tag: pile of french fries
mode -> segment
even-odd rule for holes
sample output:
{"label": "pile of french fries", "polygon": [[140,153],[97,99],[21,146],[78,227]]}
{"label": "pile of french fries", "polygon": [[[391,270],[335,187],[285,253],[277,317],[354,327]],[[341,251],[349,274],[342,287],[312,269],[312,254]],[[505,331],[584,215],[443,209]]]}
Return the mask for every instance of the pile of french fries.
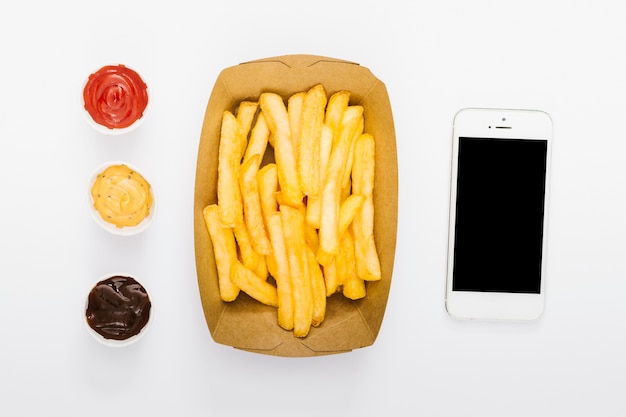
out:
{"label": "pile of french fries", "polygon": [[[208,205],[202,213],[213,245],[221,300],[228,302],[236,300],[241,290],[260,302],[277,308],[277,322],[283,329],[292,331],[295,337],[306,337],[312,326],[317,327],[324,321],[327,297],[339,292],[353,301],[366,296],[365,282],[381,280],[380,264],[373,232],[374,213],[373,196],[375,160],[375,143],[372,135],[364,132],[363,106],[350,104],[350,92],[340,91],[328,96],[323,86],[318,84],[309,89],[292,95],[286,102],[280,95],[270,92],[261,94],[257,102],[242,101],[235,112],[224,111],[221,124],[218,165],[217,204]],[[272,147],[274,158],[265,156]]]}

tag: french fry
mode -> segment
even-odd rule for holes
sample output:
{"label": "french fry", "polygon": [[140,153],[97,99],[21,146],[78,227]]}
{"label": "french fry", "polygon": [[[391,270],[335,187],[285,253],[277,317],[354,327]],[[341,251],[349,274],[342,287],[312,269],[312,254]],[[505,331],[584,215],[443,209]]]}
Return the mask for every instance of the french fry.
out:
{"label": "french fry", "polygon": [[250,135],[250,139],[246,148],[243,160],[244,163],[252,156],[256,154],[263,156],[266,151],[270,134],[269,128],[265,119],[263,112],[259,112],[258,116]]}
{"label": "french fry", "polygon": [[236,261],[231,268],[231,280],[243,291],[261,303],[274,307],[278,307],[278,303],[277,288],[254,274],[254,272],[246,268],[240,261]]}
{"label": "french fry", "polygon": [[338,234],[340,238],[344,233],[350,225],[358,212],[362,206],[366,198],[365,196],[357,194],[351,194],[341,203],[339,215],[339,230]]}
{"label": "french fry", "polygon": [[305,220],[304,225],[304,230],[305,242],[308,247],[312,249],[316,252],[319,246],[319,236],[317,230],[313,227],[307,224],[306,219],[307,207],[304,205],[298,208],[302,215]]}
{"label": "french fry", "polygon": [[336,257],[327,265],[322,265],[323,272],[325,283],[326,292],[327,298],[338,292],[340,285],[340,280],[337,268],[337,259]]}
{"label": "french fry", "polygon": [[326,180],[325,177],[332,147],[333,135],[332,129],[328,125],[323,125],[320,141],[320,161],[319,168],[320,172],[319,179],[319,193],[317,197],[309,196],[307,198],[307,209],[306,218],[307,224],[319,230],[321,219],[321,193]]}
{"label": "french fry", "polygon": [[[274,196],[278,189],[278,184],[276,166],[273,162],[262,167],[257,174],[257,179],[259,190],[261,209],[264,223],[269,238],[269,217],[273,214],[277,214],[278,208],[278,204]],[[266,256],[266,263],[269,273],[275,278],[277,266],[276,267],[275,253]]]}
{"label": "french fry", "polygon": [[355,248],[352,233],[348,230],[342,236],[340,244],[340,253],[337,258],[339,273],[342,277],[342,289],[343,295],[347,298],[354,300],[363,298],[366,294],[365,282],[357,276],[356,265]]}
{"label": "french fry", "polygon": [[338,138],[339,128],[342,116],[349,104],[350,92],[343,90],[332,94],[328,101],[326,111],[325,119],[324,123],[333,131],[333,137]]}
{"label": "french fry", "polygon": [[278,179],[283,197],[286,203],[293,207],[299,207],[302,203],[303,195],[299,184],[292,142],[291,141],[291,130],[287,110],[281,97],[274,93],[263,93],[260,97],[259,102],[271,132],[274,136],[274,145],[275,157],[278,170]]}
{"label": "french fry", "polygon": [[224,227],[219,219],[219,210],[216,204],[206,206],[203,210],[203,215],[207,229],[212,242],[217,270],[219,291],[222,300],[228,302],[232,301],[236,299],[240,290],[230,279],[231,266],[237,261],[237,251],[234,236],[231,228]]}
{"label": "french fry", "polygon": [[306,221],[305,223],[305,241],[308,247],[311,248],[316,254],[319,247],[319,235],[316,229],[306,224]]}
{"label": "french fry", "polygon": [[352,225],[355,243],[357,273],[360,278],[369,281],[378,281],[382,278],[379,259],[373,233],[374,215],[373,195],[375,163],[375,144],[373,136],[369,134],[361,134],[357,140],[355,147],[355,161],[352,175],[353,179],[352,183],[353,193],[364,195],[366,199],[354,219]]}
{"label": "french fry", "polygon": [[287,109],[291,130],[291,135],[294,153],[294,157],[297,165],[299,155],[301,130],[302,114],[304,99],[306,92],[302,91],[294,94],[288,98]]}
{"label": "french fry", "polygon": [[237,118],[240,123],[242,127],[242,133],[244,137],[247,137],[250,130],[259,105],[258,102],[246,101],[242,101],[239,105],[237,111]]}
{"label": "french fry", "polygon": [[[265,257],[265,263],[267,270],[269,276],[276,277],[277,275],[277,267],[276,263],[275,254],[273,253]],[[267,276],[265,279],[267,280]]]}
{"label": "french fry", "polygon": [[325,114],[325,109],[327,101],[326,93],[322,85],[319,83],[306,92],[302,106],[301,127],[297,165],[300,185],[303,193],[308,196],[317,197],[319,193],[320,183],[320,143]]}
{"label": "french fry", "polygon": [[309,275],[311,282],[313,309],[311,325],[314,327],[318,327],[323,321],[325,317],[326,307],[326,290],[324,278],[322,270],[317,261],[316,256],[312,249],[307,246],[306,249],[306,253],[308,264]]}
{"label": "french fry", "polygon": [[363,119],[361,118],[355,132],[355,136],[354,136],[349,148],[348,155],[346,159],[346,163],[343,168],[342,179],[341,186],[343,190],[350,190],[350,184],[352,168],[354,161],[354,149],[356,141],[359,135],[363,133],[364,123]]}
{"label": "french fry", "polygon": [[382,278],[379,259],[373,234],[368,230],[370,229],[367,225],[372,223],[374,209],[372,200],[369,196],[364,202],[360,212],[355,218],[353,222],[353,228],[355,236],[355,243],[358,275],[363,279],[369,281],[376,281]]}
{"label": "french fry", "polygon": [[241,138],[239,141],[238,159],[241,160],[245,152],[248,141],[248,136],[256,113],[259,106],[258,102],[246,101],[242,101],[239,105],[237,111],[237,116],[236,116],[241,128]]}
{"label": "french fry", "polygon": [[217,194],[219,205],[219,211],[220,219],[223,225],[229,227],[234,227],[238,221],[243,221],[243,206],[242,199],[238,182],[241,140],[241,128],[239,123],[233,114],[226,110],[223,114],[220,136],[220,142],[218,152],[218,173]]}
{"label": "french fry", "polygon": [[255,154],[242,165],[239,179],[242,196],[244,213],[244,220],[250,236],[252,246],[256,252],[262,255],[267,255],[271,254],[271,247],[264,224],[261,206],[257,175],[259,169],[260,155]]}
{"label": "french fry", "polygon": [[319,231],[320,239],[320,246],[317,253],[318,262],[323,265],[328,265],[337,254],[339,245],[339,214],[341,189],[340,183],[351,143],[361,123],[363,111],[362,106],[348,106],[342,118],[338,140],[332,149],[326,175],[326,182],[323,186],[321,208],[321,222]]}
{"label": "french fry", "polygon": [[258,276],[266,279],[268,274],[267,265],[264,256],[258,253],[253,249],[248,230],[243,220],[237,222],[233,230],[237,245],[239,249],[239,258],[246,268],[253,270]]}
{"label": "french fry", "polygon": [[355,143],[355,163],[353,167],[352,180],[353,193],[368,196],[373,195],[375,172],[375,142],[374,137],[370,134],[360,134]]}
{"label": "french fry", "polygon": [[279,210],[281,217],[287,252],[294,304],[294,327],[293,332],[296,337],[306,337],[309,333],[312,322],[313,310],[313,301],[312,288],[309,276],[307,273],[308,265],[306,251],[304,224],[304,218],[301,212],[297,209],[287,205],[280,205]]}
{"label": "french fry", "polygon": [[338,228],[339,206],[338,186],[336,180],[332,180],[327,183],[323,189],[321,205],[321,216],[319,232],[319,247],[316,256],[319,263],[326,266],[331,262],[338,252],[338,245],[339,241]]}
{"label": "french fry", "polygon": [[262,166],[257,175],[262,214],[267,228],[268,218],[270,215],[278,210],[278,203],[275,197],[275,193],[278,192],[278,181],[276,164],[272,163]]}
{"label": "french fry", "polygon": [[279,206],[284,205],[289,205],[285,200],[282,195],[282,193],[280,190],[275,193],[274,192],[274,197],[277,202]]}
{"label": "french fry", "polygon": [[274,263],[273,267],[274,271],[273,273],[277,286],[278,308],[278,323],[284,330],[293,330],[294,324],[294,305],[293,292],[289,268],[289,263],[287,255],[287,249],[283,231],[282,221],[280,213],[277,211],[269,215],[268,220],[268,230],[273,252],[272,257]]}
{"label": "french fry", "polygon": [[322,133],[320,141],[320,189],[326,180],[327,171],[331,153],[333,145],[333,132],[331,128],[325,125],[322,128]]}

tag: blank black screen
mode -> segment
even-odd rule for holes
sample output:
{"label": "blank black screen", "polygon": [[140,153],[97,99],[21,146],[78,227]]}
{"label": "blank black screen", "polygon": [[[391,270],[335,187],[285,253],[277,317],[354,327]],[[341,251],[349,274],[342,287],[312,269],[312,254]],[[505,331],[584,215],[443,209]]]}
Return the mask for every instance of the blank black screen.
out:
{"label": "blank black screen", "polygon": [[459,144],[455,238],[453,273],[453,291],[466,291],[525,293],[540,293],[547,150],[547,140],[527,140],[460,137]]}

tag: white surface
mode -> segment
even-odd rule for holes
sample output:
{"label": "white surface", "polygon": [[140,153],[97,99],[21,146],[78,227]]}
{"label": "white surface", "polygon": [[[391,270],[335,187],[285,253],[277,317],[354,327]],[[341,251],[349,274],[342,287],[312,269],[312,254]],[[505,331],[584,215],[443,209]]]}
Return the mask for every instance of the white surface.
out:
{"label": "white surface", "polygon": [[[0,316],[3,320],[0,347],[0,407],[2,415],[82,414],[95,415],[237,415],[250,416],[343,415],[619,416],[626,412],[625,306],[626,144],[622,127],[626,112],[626,3],[621,1],[379,1],[254,2],[245,0],[200,6],[189,2],[108,1],[4,2],[0,9],[2,99],[0,103],[0,181],[2,193],[0,224]],[[387,84],[393,108],[398,145],[400,185],[399,225],[395,269],[386,316],[375,345],[348,354],[306,359],[277,358],[242,352],[213,343],[204,321],[196,283],[193,247],[192,208],[196,154],[204,110],[219,70],[246,60],[292,53],[317,54],[360,62]],[[455,111],[467,106],[537,108],[551,114],[554,124],[546,312],[537,324],[502,324],[454,321],[445,313],[444,302],[451,126]],[[84,204],[84,186],[90,174],[102,162],[119,158],[137,164],[159,191],[159,216],[149,230],[131,238],[110,235],[96,226]],[[144,339],[125,349],[110,349],[94,341],[85,329],[79,313],[88,291],[99,277],[116,269],[138,274],[150,292],[159,313]],[[138,130],[116,138],[96,133],[85,121],[76,100],[88,71],[111,62],[122,62],[140,71],[151,84],[152,111]]]}

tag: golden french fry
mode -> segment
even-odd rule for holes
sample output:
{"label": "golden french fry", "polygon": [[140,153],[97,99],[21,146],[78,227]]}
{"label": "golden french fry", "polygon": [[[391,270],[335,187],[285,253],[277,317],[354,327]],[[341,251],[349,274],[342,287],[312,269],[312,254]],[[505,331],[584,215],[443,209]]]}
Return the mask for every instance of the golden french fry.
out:
{"label": "golden french fry", "polygon": [[352,193],[351,181],[349,181],[347,186],[345,187],[341,187],[340,197],[340,201],[343,203]]}
{"label": "golden french fry", "polygon": [[261,160],[265,153],[268,144],[270,133],[263,112],[259,112],[258,116],[250,135],[250,139],[246,148],[243,160],[244,164],[251,156],[257,154],[261,155]]}
{"label": "golden french fry", "polygon": [[259,169],[260,155],[255,154],[242,164],[239,179],[242,196],[244,213],[244,220],[250,236],[252,246],[256,252],[262,255],[267,255],[271,254],[271,247],[263,219],[257,176]]}
{"label": "golden french fry", "polygon": [[338,137],[338,131],[342,116],[349,104],[350,94],[348,91],[338,91],[330,96],[327,105],[325,119],[325,125],[329,126],[333,132],[334,137]]}
{"label": "golden french fry", "polygon": [[361,279],[356,275],[352,276],[352,275],[344,281],[342,288],[342,292],[345,297],[349,299],[354,300],[360,299],[365,297],[367,293],[365,285],[365,281]]}
{"label": "golden french fry", "polygon": [[316,229],[306,224],[306,221],[305,223],[305,241],[308,247],[311,248],[316,254],[319,247],[319,235]]}
{"label": "golden french fry", "polygon": [[340,246],[340,253],[337,258],[338,267],[339,273],[342,278],[342,285],[343,295],[347,298],[355,300],[365,297],[366,293],[365,283],[362,279],[358,277],[356,270],[356,262],[354,241],[350,231],[346,231],[341,239]]}
{"label": "golden french fry", "polygon": [[274,93],[264,93],[260,95],[259,103],[271,132],[274,136],[274,147],[276,163],[278,170],[278,179],[283,197],[286,203],[294,207],[299,207],[302,203],[303,195],[299,184],[291,136],[291,130],[287,111],[282,98],[278,95]]}
{"label": "golden french fry", "polygon": [[309,196],[307,198],[307,209],[306,218],[307,224],[319,230],[321,219],[321,194],[326,180],[325,177],[332,147],[333,135],[332,130],[328,125],[323,125],[320,141],[320,162],[319,167],[320,171],[319,180],[319,193],[317,197]]}
{"label": "golden french fry", "polygon": [[284,205],[288,205],[286,201],[283,199],[281,191],[278,191],[274,193],[274,197],[277,202],[279,206]]}
{"label": "golden french fry", "polygon": [[270,215],[278,210],[278,204],[275,195],[278,191],[278,186],[277,169],[275,163],[270,163],[260,169],[257,175],[262,214],[267,228],[267,222]]}
{"label": "golden french fry", "polygon": [[316,255],[311,248],[307,246],[306,249],[306,253],[308,264],[309,275],[311,283],[313,308],[311,325],[317,327],[322,323],[325,317],[326,307],[326,288],[322,270],[316,259]]}
{"label": "golden french fry", "polygon": [[[276,165],[274,163],[270,163],[261,168],[258,173],[257,177],[263,221],[271,244],[271,238],[269,235],[269,219],[272,214],[278,214],[278,204],[274,195],[278,189],[278,185]],[[266,263],[269,274],[276,278],[277,268],[274,250],[271,254],[266,256]]]}
{"label": "golden french fry", "polygon": [[341,203],[339,215],[339,237],[343,236],[344,233],[350,225],[358,212],[362,206],[366,198],[365,196],[357,194],[351,194]]}
{"label": "golden french fry", "polygon": [[338,177],[343,178],[343,172],[349,155],[349,151],[353,141],[361,134],[363,127],[363,106],[348,106],[344,112],[339,126],[337,136],[334,141],[330,156],[326,173],[326,179],[329,180],[333,177]]}
{"label": "golden french fry", "polygon": [[213,204],[203,208],[203,215],[207,229],[212,242],[217,270],[219,291],[222,300],[228,302],[232,301],[236,299],[240,291],[239,287],[232,282],[230,278],[231,267],[237,260],[237,251],[234,236],[231,228],[224,227],[219,219],[219,210],[217,204]]}
{"label": "golden french fry", "polygon": [[312,288],[309,276],[307,273],[308,265],[307,259],[304,226],[304,218],[301,212],[297,209],[287,205],[280,205],[279,210],[281,217],[289,264],[294,304],[294,328],[293,332],[296,337],[305,337],[309,333],[312,322],[313,308],[313,301]]}
{"label": "golden french fry", "polygon": [[359,127],[362,126],[363,110],[362,106],[349,106],[344,113],[340,127],[339,137],[332,150],[325,177],[326,181],[322,191],[321,214],[321,222],[319,231],[320,241],[320,246],[317,253],[318,262],[323,265],[328,265],[337,254],[339,245],[339,214],[341,189],[340,184],[344,167],[350,146]]}
{"label": "golden french fry", "polygon": [[368,281],[380,280],[382,278],[379,259],[373,233],[374,215],[373,195],[375,163],[375,144],[373,136],[369,134],[361,134],[357,140],[355,147],[355,157],[352,175],[353,179],[352,184],[354,194],[364,195],[366,199],[354,219],[352,225],[354,235],[357,271],[359,277]]}
{"label": "golden french fry", "polygon": [[359,135],[363,133],[364,122],[362,117],[359,122],[359,126],[355,129],[354,136],[349,148],[348,155],[346,159],[346,163],[343,168],[342,178],[341,185],[342,189],[349,190],[350,186],[351,175],[354,158],[354,147],[357,139]]}
{"label": "golden french fry", "polygon": [[282,221],[280,213],[277,211],[268,216],[268,229],[273,252],[272,256],[273,262],[272,270],[274,270],[272,274],[277,284],[278,307],[278,323],[284,330],[293,330],[294,324],[294,307],[293,292],[289,268],[289,263],[287,255],[287,249],[283,231]]}
{"label": "golden french fry", "polygon": [[[272,253],[272,254],[265,257],[265,264],[269,275],[273,277],[276,277],[277,273],[277,267],[274,253]],[[264,278],[267,280],[267,277]]]}
{"label": "golden french fry", "polygon": [[319,193],[320,183],[320,144],[327,100],[326,93],[322,85],[318,84],[308,90],[304,98],[302,107],[301,128],[297,166],[300,185],[303,193],[308,196],[317,197]]}
{"label": "golden french fry", "polygon": [[336,181],[329,181],[323,189],[321,205],[321,216],[319,232],[319,243],[318,250],[316,254],[318,262],[322,265],[326,266],[330,264],[337,253],[339,240],[338,229],[339,207],[338,185]]}
{"label": "golden french fry", "polygon": [[299,156],[298,155],[300,147],[301,126],[302,118],[302,111],[304,99],[306,92],[302,91],[294,94],[288,98],[287,109],[291,130],[291,135],[295,159],[297,164]]}
{"label": "golden french fry", "polygon": [[337,268],[337,259],[336,257],[327,265],[322,265],[323,272],[325,283],[326,292],[326,296],[329,297],[338,292],[340,285],[340,280]]}
{"label": "golden french fry", "polygon": [[308,247],[312,249],[316,252],[319,246],[319,238],[318,234],[317,229],[307,224],[306,219],[307,209],[308,208],[304,205],[298,208],[302,215],[305,220],[304,225],[304,230],[305,242]]}
{"label": "golden french fry", "polygon": [[353,167],[352,180],[353,193],[368,196],[373,194],[375,174],[375,142],[374,137],[370,134],[360,134],[355,143],[355,163]]}
{"label": "golden french fry", "polygon": [[248,230],[243,220],[238,222],[233,229],[237,245],[239,249],[239,257],[246,268],[253,270],[258,276],[266,279],[268,274],[266,262],[264,256],[258,253],[253,249]]}
{"label": "golden french fry", "polygon": [[248,142],[248,138],[258,107],[259,107],[258,102],[246,101],[241,101],[237,109],[236,117],[240,127],[240,139],[238,140],[239,148],[237,152],[237,159],[240,163],[246,149]]}
{"label": "golden french fry", "polygon": [[243,291],[261,303],[274,307],[278,307],[277,288],[259,277],[252,271],[246,268],[240,261],[236,261],[231,268],[231,280]]}
{"label": "golden french fry", "polygon": [[320,226],[321,214],[321,195],[317,197],[307,197],[306,204],[306,212],[305,219],[308,226],[318,230]]}
{"label": "golden french fry", "polygon": [[270,130],[270,134],[268,138],[268,142],[271,147],[274,148],[275,146],[274,136]]}
{"label": "golden french fry", "polygon": [[223,225],[229,227],[234,227],[237,221],[243,221],[243,208],[238,179],[239,173],[239,158],[238,153],[240,148],[241,132],[240,124],[231,112],[225,110],[222,120],[220,142],[218,152],[218,176],[217,193],[219,208],[220,219]]}
{"label": "golden french fry", "polygon": [[[249,133],[256,113],[259,106],[258,102],[246,101],[241,101],[237,109],[237,119],[241,125],[243,137],[247,139]],[[241,155],[243,156],[243,152]]]}
{"label": "golden french fry", "polygon": [[333,130],[325,124],[322,128],[322,133],[320,141],[320,189],[326,180],[327,171],[331,153],[333,146]]}
{"label": "golden french fry", "polygon": [[252,269],[255,274],[256,275],[260,278],[267,280],[269,272],[268,273],[269,269],[267,258],[268,260],[268,256],[264,256],[260,255],[260,259],[257,265],[254,269]]}
{"label": "golden french fry", "polygon": [[376,281],[382,278],[379,259],[373,233],[369,231],[368,225],[372,223],[374,209],[371,197],[367,197],[360,211],[355,218],[353,222],[353,229],[355,237],[355,248],[357,264],[357,271],[360,278],[369,281]]}

